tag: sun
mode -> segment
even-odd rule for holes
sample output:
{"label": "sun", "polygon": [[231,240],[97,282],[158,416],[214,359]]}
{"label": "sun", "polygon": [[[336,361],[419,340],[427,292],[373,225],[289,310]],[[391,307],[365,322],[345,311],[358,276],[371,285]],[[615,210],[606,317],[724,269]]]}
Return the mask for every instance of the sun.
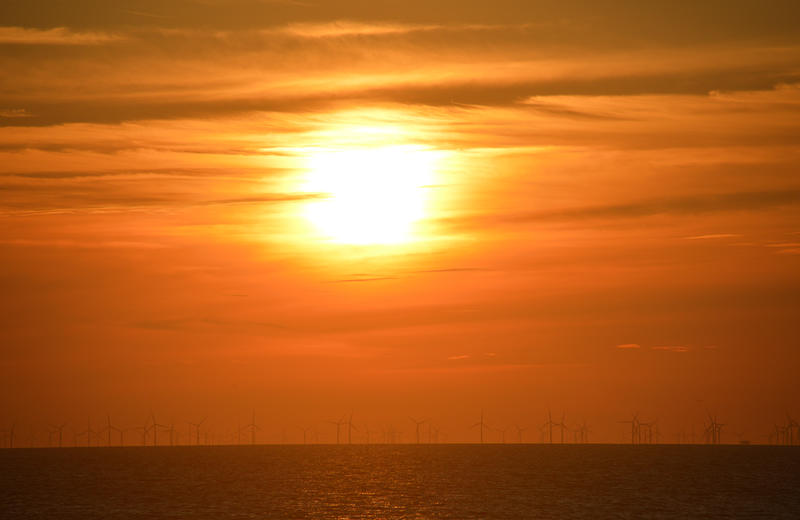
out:
{"label": "sun", "polygon": [[321,194],[321,198],[309,203],[305,208],[305,216],[325,239],[334,243],[363,245],[382,244],[400,244],[414,241],[415,224],[426,216],[429,188],[433,181],[437,152],[424,148],[407,145],[361,149],[345,149],[320,151],[310,155],[304,191]]}

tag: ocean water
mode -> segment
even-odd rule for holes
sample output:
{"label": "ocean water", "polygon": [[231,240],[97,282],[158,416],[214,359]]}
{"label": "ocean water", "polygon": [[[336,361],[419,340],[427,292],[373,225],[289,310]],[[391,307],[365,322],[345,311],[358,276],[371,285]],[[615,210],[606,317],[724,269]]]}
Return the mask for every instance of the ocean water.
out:
{"label": "ocean water", "polygon": [[750,518],[800,519],[800,448],[757,446],[488,445],[401,445],[321,446],[272,446],[28,449],[0,450],[0,517],[32,519],[416,519],[457,519]]}

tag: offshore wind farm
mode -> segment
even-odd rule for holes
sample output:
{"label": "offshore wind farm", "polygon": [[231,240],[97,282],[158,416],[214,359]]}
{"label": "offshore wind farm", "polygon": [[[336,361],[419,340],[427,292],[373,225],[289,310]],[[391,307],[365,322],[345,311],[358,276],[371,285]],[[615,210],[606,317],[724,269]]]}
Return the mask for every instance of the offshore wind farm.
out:
{"label": "offshore wind farm", "polygon": [[[13,422],[0,429],[0,448],[19,448],[160,446],[221,446],[283,444],[482,444],[569,444],[670,445],[753,445],[800,446],[800,427],[789,413],[748,436],[735,426],[719,422],[717,415],[706,411],[707,417],[689,426],[684,422],[663,433],[658,418],[646,421],[638,411],[628,420],[610,421],[602,430],[599,424],[593,429],[584,419],[571,422],[566,420],[566,413],[562,413],[559,422],[554,422],[551,410],[538,416],[527,416],[524,428],[519,422],[506,426],[489,425],[485,420],[485,412],[481,409],[478,422],[469,425],[467,421],[445,428],[436,419],[407,417],[412,427],[406,437],[394,426],[403,424],[402,420],[371,424],[368,419],[353,421],[353,413],[344,414],[339,420],[312,422],[306,421],[304,426],[281,423],[259,426],[256,422],[256,412],[252,411],[249,423],[232,425],[218,422],[208,415],[198,422],[171,419],[169,426],[158,423],[152,411],[143,424],[119,427],[112,423],[110,414],[106,415],[107,424],[99,429],[92,429],[92,417],[87,418],[85,429],[79,431],[65,422],[55,427],[46,423],[22,425]],[[139,432],[139,438],[125,438],[125,432]],[[605,432],[605,437],[589,437],[592,432]],[[64,429],[73,436],[64,438]],[[506,432],[517,432],[512,436],[506,437]],[[723,436],[725,426],[730,434]]]}

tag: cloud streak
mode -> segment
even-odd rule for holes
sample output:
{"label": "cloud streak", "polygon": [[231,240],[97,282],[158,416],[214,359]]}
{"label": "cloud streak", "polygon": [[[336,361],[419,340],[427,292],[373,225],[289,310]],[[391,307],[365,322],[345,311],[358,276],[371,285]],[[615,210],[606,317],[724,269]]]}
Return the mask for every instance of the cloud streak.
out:
{"label": "cloud streak", "polygon": [[121,41],[127,38],[121,35],[98,32],[75,32],[63,27],[48,29],[39,29],[20,27],[0,27],[0,45],[97,45]]}
{"label": "cloud streak", "polygon": [[685,216],[711,213],[745,211],[755,211],[800,206],[800,189],[774,190],[679,196],[669,198],[645,200],[631,203],[576,207],[533,212],[510,214],[472,215],[441,220],[445,226],[457,227],[482,227],[501,224],[525,224],[555,222],[576,222],[585,221],[645,218],[660,215]]}
{"label": "cloud streak", "polygon": [[769,90],[782,83],[800,82],[800,73],[779,70],[747,71],[728,70],[693,74],[658,74],[650,76],[622,76],[598,79],[568,78],[553,80],[534,80],[505,83],[496,81],[464,80],[447,81],[427,84],[402,81],[396,84],[378,85],[356,88],[344,86],[333,89],[318,89],[299,94],[221,97],[216,93],[207,97],[186,100],[186,96],[177,95],[160,99],[154,96],[113,98],[102,95],[61,100],[53,100],[16,98],[14,102],[27,117],[0,117],[0,126],[46,126],[73,123],[115,124],[134,121],[226,117],[258,112],[303,113],[324,112],[358,103],[369,105],[394,104],[439,107],[489,106],[494,107],[524,107],[557,117],[613,121],[623,119],[619,115],[587,112],[538,102],[530,103],[531,98],[547,96],[634,96],[648,94],[704,95],[715,89],[738,91]]}

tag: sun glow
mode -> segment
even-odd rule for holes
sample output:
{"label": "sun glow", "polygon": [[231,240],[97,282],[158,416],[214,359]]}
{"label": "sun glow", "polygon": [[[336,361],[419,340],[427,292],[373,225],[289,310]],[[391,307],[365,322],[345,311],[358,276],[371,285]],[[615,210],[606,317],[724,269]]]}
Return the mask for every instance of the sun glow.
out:
{"label": "sun glow", "polygon": [[327,150],[314,153],[309,160],[309,171],[304,191],[322,194],[324,198],[310,203],[305,207],[305,216],[325,238],[335,243],[350,244],[398,244],[414,241],[414,224],[426,216],[429,187],[433,180],[438,152],[410,145],[362,149]]}

